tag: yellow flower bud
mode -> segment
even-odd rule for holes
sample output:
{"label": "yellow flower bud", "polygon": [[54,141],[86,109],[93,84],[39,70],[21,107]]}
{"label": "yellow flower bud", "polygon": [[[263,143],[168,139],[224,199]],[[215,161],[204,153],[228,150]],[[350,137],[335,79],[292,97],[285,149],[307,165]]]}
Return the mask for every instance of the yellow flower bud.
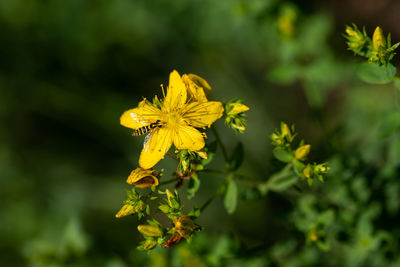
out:
{"label": "yellow flower bud", "polygon": [[318,241],[319,237],[316,231],[312,230],[309,234],[309,237],[312,242],[314,242]]}
{"label": "yellow flower bud", "polygon": [[119,218],[130,215],[134,213],[134,209],[132,205],[129,205],[127,204],[123,206],[118,212],[115,216],[117,218]]}
{"label": "yellow flower bud", "polygon": [[151,225],[139,225],[137,228],[139,232],[146,236],[153,237],[162,236],[163,234],[162,230],[157,226]]}
{"label": "yellow flower bud", "polygon": [[229,106],[230,110],[227,113],[227,115],[234,115],[245,112],[249,110],[249,107],[243,104],[239,103],[230,103]]}
{"label": "yellow flower bud", "polygon": [[208,156],[206,152],[204,151],[196,151],[196,152],[201,158],[206,159],[208,158]]}
{"label": "yellow flower bud", "polygon": [[304,168],[303,173],[303,175],[307,178],[311,178],[313,173],[313,170],[311,166],[309,165],[308,165]]}
{"label": "yellow flower bud", "polygon": [[178,217],[174,217],[173,220],[175,226],[172,230],[180,235],[186,239],[188,239],[193,231],[197,228],[190,216],[184,215],[186,216]]}
{"label": "yellow flower bud", "polygon": [[143,245],[143,249],[146,250],[151,250],[155,247],[157,243],[156,241],[151,239],[147,239]]}
{"label": "yellow flower bud", "polygon": [[382,29],[378,26],[375,30],[373,34],[372,43],[373,48],[375,51],[379,51],[380,48],[384,48],[386,45],[386,41],[384,36],[383,33]]}
{"label": "yellow flower bud", "polygon": [[287,124],[285,123],[283,123],[281,127],[281,134],[283,138],[286,137],[288,137],[290,140],[291,136],[291,131]]}
{"label": "yellow flower bud", "polygon": [[358,38],[358,36],[357,32],[350,27],[347,26],[345,30],[347,34],[348,35],[352,37]]}
{"label": "yellow flower bud", "polygon": [[309,154],[311,147],[311,145],[304,145],[296,149],[295,154],[296,159],[301,160],[305,159],[305,157]]}
{"label": "yellow flower bud", "polygon": [[134,170],[133,170],[129,176],[126,181],[129,184],[133,184],[135,187],[140,188],[147,188],[152,186],[156,186],[160,183],[159,182],[156,176],[158,175],[157,171],[153,170],[147,170],[142,168],[138,168]]}

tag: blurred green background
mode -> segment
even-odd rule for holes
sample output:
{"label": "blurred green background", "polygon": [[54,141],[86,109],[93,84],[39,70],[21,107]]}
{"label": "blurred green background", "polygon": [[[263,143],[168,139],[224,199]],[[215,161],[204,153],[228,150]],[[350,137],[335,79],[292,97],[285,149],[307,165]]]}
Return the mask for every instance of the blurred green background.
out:
{"label": "blurred green background", "polygon": [[[327,266],[400,266],[399,251],[400,228],[399,135],[398,93],[392,85],[372,86],[361,83],[354,74],[355,57],[347,51],[342,33],[346,24],[365,25],[369,34],[379,24],[385,33],[392,32],[393,42],[400,41],[400,2],[395,0],[303,1],[286,2],[274,0],[171,0],[58,1],[54,0],[0,0],[0,9],[0,266]],[[309,187],[304,183],[281,194],[272,193],[261,199],[246,200],[245,186],[240,188],[244,198],[233,216],[226,215],[221,199],[217,200],[201,217],[198,223],[206,228],[189,246],[182,244],[173,249],[159,250],[150,255],[135,249],[141,239],[136,230],[137,217],[114,219],[129,186],[124,182],[132,169],[136,168],[143,137],[131,137],[131,131],[119,125],[119,115],[138,104],[142,97],[152,98],[156,94],[161,95],[160,84],[167,84],[169,74],[174,68],[182,73],[195,73],[205,78],[213,86],[212,100],[244,99],[250,107],[247,133],[238,136],[217,121],[224,142],[231,148],[239,140],[245,144],[246,160],[240,172],[262,181],[282,166],[272,160],[269,136],[282,120],[295,125],[302,138],[312,144],[312,160],[329,161],[332,171],[325,183]],[[194,200],[184,204],[189,208],[204,201],[222,181],[221,177],[201,175],[202,187]],[[317,244],[308,241],[310,231],[319,231],[321,239]],[[172,171],[173,163],[166,159],[160,165]],[[213,166],[223,166],[218,158]]]}

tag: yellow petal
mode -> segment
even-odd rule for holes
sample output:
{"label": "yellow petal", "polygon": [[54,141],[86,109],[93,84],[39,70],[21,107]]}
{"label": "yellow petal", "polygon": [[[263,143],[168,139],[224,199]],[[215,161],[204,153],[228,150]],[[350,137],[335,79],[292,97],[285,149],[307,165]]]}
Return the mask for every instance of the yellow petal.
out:
{"label": "yellow petal", "polygon": [[177,149],[196,151],[201,149],[203,148],[205,144],[203,135],[196,129],[192,127],[188,126],[180,126],[176,131],[174,135],[174,144]]}
{"label": "yellow petal", "polygon": [[209,86],[207,82],[200,77],[196,75],[192,74],[183,74],[182,79],[185,84],[187,88],[188,94],[188,102],[196,102],[194,101],[201,102],[207,102],[207,98],[205,92],[205,91],[201,85],[190,78],[191,76],[189,75],[195,76],[199,79],[203,80]]}
{"label": "yellow petal", "polygon": [[161,110],[155,107],[150,103],[146,100],[140,102],[139,107],[125,111],[120,118],[120,123],[124,126],[129,128],[136,129],[144,126],[159,120],[162,116]]}
{"label": "yellow petal", "polygon": [[188,76],[194,83],[202,88],[203,88],[205,95],[208,97],[211,92],[212,88],[211,87],[207,81],[201,77],[195,74],[188,74]]}
{"label": "yellow petal", "polygon": [[139,158],[139,166],[145,169],[151,169],[155,164],[163,158],[165,154],[169,149],[172,143],[173,136],[173,132],[168,128],[157,128],[152,132],[149,140],[145,143]]}
{"label": "yellow petal", "polygon": [[181,77],[178,72],[175,69],[170,75],[169,81],[169,85],[168,87],[166,96],[164,100],[163,107],[163,111],[168,112],[178,109],[182,108],[182,106],[186,103],[187,95],[187,90],[185,85]]}
{"label": "yellow petal", "polygon": [[198,102],[194,102],[187,105],[183,111],[183,119],[190,125],[194,127],[211,127],[209,126],[223,115],[223,107],[221,102],[209,101],[211,102],[206,102],[202,103]]}
{"label": "yellow petal", "polygon": [[229,112],[227,112],[227,115],[233,115],[241,113],[249,110],[249,107],[243,104],[237,103],[232,103],[230,104],[230,108],[231,108]]}

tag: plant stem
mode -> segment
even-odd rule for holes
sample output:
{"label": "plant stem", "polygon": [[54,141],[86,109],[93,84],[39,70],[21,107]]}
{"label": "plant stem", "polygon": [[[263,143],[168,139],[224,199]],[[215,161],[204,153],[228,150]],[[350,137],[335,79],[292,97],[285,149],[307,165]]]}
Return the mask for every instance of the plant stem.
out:
{"label": "plant stem", "polygon": [[[254,182],[258,182],[257,181],[250,177],[244,175],[233,173],[234,177],[240,180],[250,181]],[[211,169],[204,169],[199,172],[206,172],[220,174],[228,175],[231,173],[229,172],[219,170]]]}
{"label": "plant stem", "polygon": [[179,163],[180,161],[176,156],[169,152],[166,153],[166,154],[171,157],[171,158],[175,160]]}
{"label": "plant stem", "polygon": [[165,185],[179,180],[181,178],[178,177],[176,178],[170,179],[159,183],[159,185]]}
{"label": "plant stem", "polygon": [[200,212],[203,212],[215,198],[222,194],[224,191],[225,186],[227,182],[227,178],[224,183],[219,187],[218,188],[210,197],[201,207],[200,210]]}
{"label": "plant stem", "polygon": [[218,144],[221,148],[225,161],[226,162],[228,162],[229,161],[227,152],[223,143],[222,142],[222,141],[216,128],[213,124],[211,127],[211,128],[216,138],[216,140]]}

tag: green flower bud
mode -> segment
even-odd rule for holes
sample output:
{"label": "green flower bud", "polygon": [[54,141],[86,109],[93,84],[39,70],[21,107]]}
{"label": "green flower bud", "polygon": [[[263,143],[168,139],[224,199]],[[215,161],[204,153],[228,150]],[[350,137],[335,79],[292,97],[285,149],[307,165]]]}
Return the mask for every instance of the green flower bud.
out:
{"label": "green flower bud", "polygon": [[147,239],[144,243],[143,245],[143,249],[146,250],[150,250],[154,249],[154,248],[157,244],[157,242],[156,241],[151,239]]}

